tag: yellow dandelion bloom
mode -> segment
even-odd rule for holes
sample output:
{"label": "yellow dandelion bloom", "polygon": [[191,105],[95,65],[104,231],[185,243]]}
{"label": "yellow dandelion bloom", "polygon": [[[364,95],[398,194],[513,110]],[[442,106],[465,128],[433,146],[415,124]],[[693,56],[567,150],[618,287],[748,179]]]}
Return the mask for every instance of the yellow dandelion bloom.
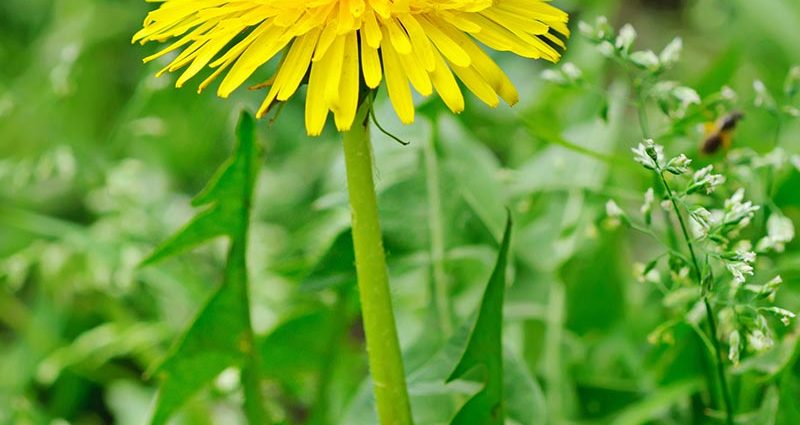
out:
{"label": "yellow dandelion bloom", "polygon": [[518,94],[510,80],[478,43],[498,51],[509,51],[527,58],[558,61],[563,43],[559,35],[568,36],[567,14],[543,0],[151,0],[163,4],[146,17],[143,28],[133,38],[134,42],[175,40],[168,48],[144,60],[149,61],[176,50],[181,51],[161,72],[185,69],[175,84],[180,87],[206,67],[214,70],[199,86],[199,92],[225,72],[217,93],[226,98],[259,68],[277,56],[281,57],[276,73],[263,85],[271,87],[257,115],[262,117],[275,103],[289,100],[304,81],[308,83],[305,117],[307,132],[312,135],[320,134],[331,111],[339,131],[348,130],[354,121],[362,85],[375,90],[384,79],[391,103],[403,124],[413,122],[415,114],[411,86],[421,95],[428,96],[435,90],[449,109],[456,113],[463,111],[464,101],[457,79],[482,101],[493,107],[502,99],[509,104],[518,102]]}

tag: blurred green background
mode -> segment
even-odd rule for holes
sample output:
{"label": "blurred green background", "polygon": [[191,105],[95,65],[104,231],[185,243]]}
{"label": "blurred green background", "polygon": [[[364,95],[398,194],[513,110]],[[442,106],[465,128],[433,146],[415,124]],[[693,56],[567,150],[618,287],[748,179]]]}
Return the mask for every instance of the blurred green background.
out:
{"label": "blurred green background", "polygon": [[[163,355],[219,281],[224,260],[224,241],[152,267],[136,268],[142,257],[193,215],[189,202],[231,150],[235,120],[242,108],[255,109],[264,93],[240,90],[228,101],[195,93],[192,83],[176,91],[173,75],[153,76],[163,63],[143,65],[140,60],[160,47],[129,44],[151,5],[141,1],[89,0],[2,0],[0,10],[0,424],[143,424],[158,383],[145,374]],[[431,303],[431,214],[441,215],[446,253],[445,270],[459,324],[473,312],[492,267],[507,205],[514,213],[514,278],[506,304],[506,340],[528,383],[539,395],[526,413],[516,413],[517,423],[648,423],[679,424],[683,400],[696,388],[671,385],[699,375],[704,366],[694,344],[668,348],[649,345],[646,336],[669,316],[655,291],[635,280],[633,263],[647,261],[654,248],[640,236],[602,226],[605,202],[611,197],[634,204],[653,181],[630,161],[629,149],[641,139],[623,75],[575,31],[565,58],[581,67],[588,82],[608,91],[604,94],[556,87],[539,76],[553,65],[497,55],[522,95],[520,105],[491,110],[469,97],[467,111],[453,118],[436,99],[424,104],[417,124],[402,128],[381,94],[377,114],[384,126],[412,145],[403,147],[381,134],[375,134],[376,172],[401,340],[410,370],[440,343],[425,332]],[[338,135],[330,129],[320,138],[307,138],[303,128],[302,103],[298,97],[286,106],[274,124],[262,119],[259,128],[264,157],[257,194],[251,250],[254,325],[262,337],[270,408],[287,424],[316,422],[317,390],[325,379],[327,419],[332,423],[369,423],[358,410],[359,388],[367,373],[346,239],[337,239],[350,223]],[[789,68],[800,63],[800,3],[795,0],[558,0],[554,3],[572,13],[572,25],[605,14],[616,28],[631,22],[641,34],[636,46],[658,51],[676,36],[684,38],[683,61],[667,75],[707,95],[729,86],[739,93],[738,107],[747,114],[734,143],[763,152],[771,146],[779,125],[774,116],[754,106],[753,80],[762,80],[771,92],[780,94]],[[189,424],[242,422],[235,371],[229,371],[185,409],[178,421]],[[779,304],[800,311],[800,250],[793,244],[777,266],[786,280]],[[800,176],[795,172],[776,189],[776,203],[800,224]],[[698,154],[702,117],[678,135],[659,141],[672,153]],[[786,119],[780,124],[779,143],[789,154],[800,154],[800,125]],[[561,139],[619,159],[606,163],[553,144]],[[789,398],[800,395],[800,366],[791,355],[792,378],[784,383]],[[427,193],[432,169],[438,175],[441,197],[432,201]],[[759,407],[763,394],[754,394],[751,408]],[[653,127],[663,131],[669,122],[656,120]]]}

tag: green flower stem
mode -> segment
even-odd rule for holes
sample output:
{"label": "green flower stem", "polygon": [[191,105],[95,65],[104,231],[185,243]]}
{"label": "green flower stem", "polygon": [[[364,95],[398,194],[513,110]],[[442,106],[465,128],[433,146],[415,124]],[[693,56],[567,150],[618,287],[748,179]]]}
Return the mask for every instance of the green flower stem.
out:
{"label": "green flower stem", "polygon": [[566,288],[564,282],[556,278],[549,287],[549,293],[547,303],[545,339],[543,361],[545,368],[543,374],[546,385],[545,397],[549,419],[548,424],[561,425],[565,423],[563,393],[564,395],[562,358],[564,354],[562,350],[564,343],[564,329]]}
{"label": "green flower stem", "polygon": [[671,202],[677,216],[682,233],[689,250],[696,280],[702,287],[702,293],[707,319],[709,323],[710,337],[713,345],[715,361],[726,413],[726,425],[734,425],[734,412],[732,398],[726,375],[722,351],[719,340],[715,315],[709,301],[709,289],[704,283],[692,240],[675,196],[664,175],[662,170],[658,170],[658,174]]}
{"label": "green flower stem", "polygon": [[373,178],[373,166],[371,144],[367,125],[370,102],[361,103],[352,129],[343,133],[343,143],[352,218],[352,230],[355,253],[357,276],[368,356],[379,419],[382,425],[412,425],[412,420],[401,354],[393,312],[387,270],[378,213],[377,199]]}
{"label": "green flower stem", "polygon": [[[657,173],[674,208],[685,241],[689,250],[696,279],[701,288],[707,319],[709,323],[710,336],[714,351],[713,355],[725,407],[727,425],[734,425],[734,412],[731,394],[726,375],[722,352],[717,333],[716,319],[709,301],[709,290],[704,283],[692,240],[684,219],[680,211],[677,200],[662,171],[658,169]],[[646,108],[646,101],[642,87],[643,83],[631,77],[633,86],[636,92],[636,103],[639,122],[644,139],[650,139],[651,135],[649,121]],[[668,231],[672,244],[675,240],[674,230],[670,221],[666,220]]]}
{"label": "green flower stem", "polygon": [[425,162],[428,202],[428,213],[430,234],[431,256],[434,296],[441,329],[445,340],[453,333],[447,285],[447,277],[444,266],[445,254],[445,245],[443,219],[441,214],[442,206],[441,193],[439,183],[439,167],[436,149],[436,143],[438,136],[438,122],[433,120],[433,135],[424,148],[423,154]]}

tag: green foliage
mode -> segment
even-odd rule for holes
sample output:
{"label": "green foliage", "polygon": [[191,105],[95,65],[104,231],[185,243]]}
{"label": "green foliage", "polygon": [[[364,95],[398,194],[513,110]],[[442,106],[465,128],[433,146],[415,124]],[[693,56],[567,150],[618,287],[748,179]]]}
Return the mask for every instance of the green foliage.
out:
{"label": "green foliage", "polygon": [[475,323],[471,330],[465,351],[447,380],[452,381],[474,372],[480,377],[485,386],[461,408],[451,423],[456,425],[470,423],[501,424],[505,423],[505,412],[503,386],[503,349],[502,332],[503,302],[505,294],[508,254],[511,234],[511,221],[510,216],[504,231],[497,262],[482,299]]}
{"label": "green foliage", "polygon": [[[486,395],[489,379],[497,392],[498,375],[479,365],[446,384],[470,344],[493,338],[476,363],[502,352],[502,404],[508,424],[718,424],[723,417],[701,290],[670,199],[657,173],[633,162],[631,152],[647,136],[663,148],[664,174],[685,219],[710,296],[737,423],[789,425],[800,423],[799,324],[787,314],[800,312],[800,246],[789,230],[800,224],[800,135],[797,32],[800,3],[791,0],[595,1],[554,0],[571,12],[573,33],[563,64],[552,65],[501,54],[493,55],[521,91],[519,105],[489,109],[468,95],[466,111],[454,117],[437,99],[426,102],[415,126],[400,126],[380,90],[374,114],[386,129],[412,145],[402,146],[374,131],[375,172],[394,304],[416,424],[445,425]],[[0,233],[0,424],[146,424],[161,393],[160,418],[176,424],[243,424],[267,410],[271,422],[292,425],[376,424],[355,285],[347,195],[339,137],[331,128],[314,140],[304,135],[302,102],[287,103],[276,122],[258,121],[252,124],[265,158],[226,162],[228,172],[212,173],[234,148],[239,105],[258,106],[264,91],[239,90],[228,101],[173,88],[174,76],[152,77],[165,63],[140,64],[151,47],[131,48],[129,43],[151,3],[93,0],[7,0],[0,3]],[[508,206],[514,219],[514,237],[509,247],[500,344],[495,333],[472,332],[496,261]],[[711,155],[700,153],[706,130],[733,112],[743,112],[729,146]],[[748,226],[713,219],[751,202]],[[189,200],[211,179],[215,181],[193,204]],[[252,194],[249,223],[242,202]],[[265,70],[252,83],[270,78]],[[733,270],[746,280],[736,285]]]}
{"label": "green foliage", "polygon": [[[151,424],[161,425],[194,394],[228,367],[244,367],[250,357],[256,357],[251,326],[246,265],[246,250],[252,192],[256,179],[258,152],[255,140],[254,121],[251,115],[243,113],[238,128],[238,143],[233,157],[221,167],[209,185],[192,201],[195,207],[207,207],[174,236],[157,248],[153,254],[144,261],[148,264],[163,259],[220,235],[230,236],[230,247],[222,284],[203,307],[172,351],[154,373],[162,380]],[[247,391],[246,398],[255,397],[254,413],[250,412],[249,419],[263,423],[266,419],[257,385],[254,390]],[[258,378],[259,369],[246,368],[243,373],[252,373]]]}
{"label": "green foliage", "polygon": [[198,208],[207,207],[173,237],[161,245],[144,261],[144,265],[158,261],[193,247],[210,239],[224,235],[231,237],[238,244],[245,243],[244,237],[247,233],[252,193],[258,167],[257,146],[255,142],[254,118],[244,113],[237,129],[238,139],[235,155],[219,168],[206,188],[192,200],[192,206]]}

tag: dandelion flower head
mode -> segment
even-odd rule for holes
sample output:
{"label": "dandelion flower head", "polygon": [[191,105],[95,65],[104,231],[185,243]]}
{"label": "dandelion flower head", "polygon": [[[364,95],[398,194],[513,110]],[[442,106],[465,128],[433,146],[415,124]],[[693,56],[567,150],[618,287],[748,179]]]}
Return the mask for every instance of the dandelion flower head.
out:
{"label": "dandelion flower head", "polygon": [[437,93],[449,109],[458,114],[464,109],[464,99],[457,80],[484,102],[494,108],[502,98],[508,105],[518,102],[518,94],[510,80],[479,44],[498,51],[509,51],[523,57],[556,62],[564,45],[562,38],[568,36],[567,14],[549,4],[549,0],[160,0],[151,0],[162,4],[146,17],[143,28],[132,39],[137,42],[173,40],[170,46],[144,60],[149,61],[174,51],[180,51],[160,73],[184,70],[175,83],[179,87],[206,68],[214,70],[199,86],[199,92],[225,73],[216,93],[224,99],[242,85],[262,66],[274,59],[279,62],[275,74],[262,85],[270,88],[257,116],[265,115],[275,103],[289,100],[304,81],[308,84],[305,107],[306,130],[312,135],[320,134],[330,112],[339,131],[348,130],[353,123],[363,86],[374,90],[384,81],[393,108],[403,123],[412,123],[415,115],[411,86],[423,97]]}

